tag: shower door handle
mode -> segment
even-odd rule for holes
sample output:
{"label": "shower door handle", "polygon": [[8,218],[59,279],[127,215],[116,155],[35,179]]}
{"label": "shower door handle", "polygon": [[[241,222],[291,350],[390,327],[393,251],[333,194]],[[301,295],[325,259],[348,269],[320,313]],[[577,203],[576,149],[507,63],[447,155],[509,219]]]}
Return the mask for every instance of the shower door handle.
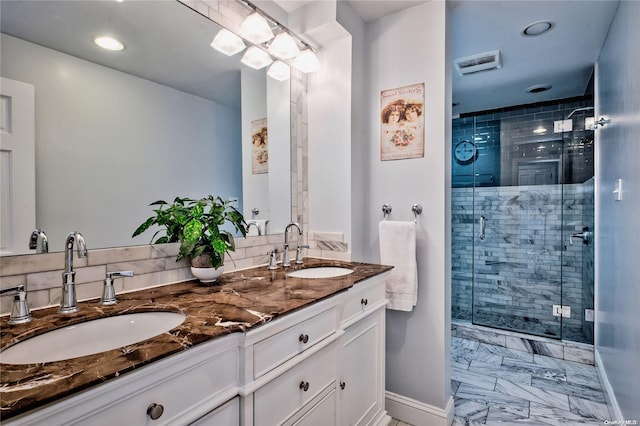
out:
{"label": "shower door handle", "polygon": [[483,213],[480,217],[479,221],[480,227],[480,234],[479,236],[480,240],[484,240],[485,238],[486,218],[484,214]]}

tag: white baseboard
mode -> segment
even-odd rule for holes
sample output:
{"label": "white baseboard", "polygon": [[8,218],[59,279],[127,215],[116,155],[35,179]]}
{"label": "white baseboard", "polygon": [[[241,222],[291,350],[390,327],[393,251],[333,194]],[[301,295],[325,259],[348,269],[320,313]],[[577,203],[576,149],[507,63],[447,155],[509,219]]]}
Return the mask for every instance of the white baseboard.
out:
{"label": "white baseboard", "polygon": [[444,410],[407,397],[386,391],[385,398],[385,408],[392,418],[414,425],[425,426],[449,426],[453,420],[454,412],[454,405],[453,398],[450,397]]}
{"label": "white baseboard", "polygon": [[612,420],[616,420],[620,421],[624,419],[616,398],[612,387],[605,370],[603,364],[602,360],[596,347],[594,347],[594,356],[595,364],[599,377],[602,386],[603,386],[609,409]]}

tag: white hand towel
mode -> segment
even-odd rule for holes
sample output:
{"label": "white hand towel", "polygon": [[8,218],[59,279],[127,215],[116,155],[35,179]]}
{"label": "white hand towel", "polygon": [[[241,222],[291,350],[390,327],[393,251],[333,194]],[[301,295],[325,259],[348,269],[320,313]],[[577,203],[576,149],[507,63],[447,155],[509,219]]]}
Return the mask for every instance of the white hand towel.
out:
{"label": "white hand towel", "polygon": [[417,290],[418,286],[416,252],[416,222],[386,221],[379,222],[380,260],[382,264],[395,266],[386,280],[386,295],[388,302],[387,309],[406,311],[411,311],[417,302]]}

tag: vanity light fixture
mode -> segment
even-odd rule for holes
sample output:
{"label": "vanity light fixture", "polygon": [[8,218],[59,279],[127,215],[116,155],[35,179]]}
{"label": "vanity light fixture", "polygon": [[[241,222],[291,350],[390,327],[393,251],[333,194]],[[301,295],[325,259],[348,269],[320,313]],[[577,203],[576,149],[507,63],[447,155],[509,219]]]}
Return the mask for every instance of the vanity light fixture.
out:
{"label": "vanity light fixture", "polygon": [[293,58],[297,56],[300,52],[295,40],[286,32],[282,32],[276,36],[269,46],[269,53],[278,58],[284,60]]}
{"label": "vanity light fixture", "polygon": [[301,51],[295,58],[292,63],[295,68],[304,73],[309,73],[317,71],[320,69],[320,63],[315,53],[310,49],[308,48]]}
{"label": "vanity light fixture", "polygon": [[223,28],[217,34],[214,38],[210,45],[212,47],[218,51],[228,56],[232,56],[244,50],[246,46],[240,37],[228,30]]}
{"label": "vanity light fixture", "polygon": [[124,45],[116,39],[108,36],[102,36],[94,39],[94,43],[100,47],[112,51],[120,51],[124,49]]}
{"label": "vanity light fixture", "polygon": [[241,62],[246,65],[252,68],[257,70],[262,68],[272,63],[273,61],[271,57],[266,52],[259,48],[255,46],[250,46],[242,57]]}
{"label": "vanity light fixture", "polygon": [[276,60],[269,68],[267,75],[276,80],[281,81],[285,81],[290,79],[290,67],[286,64],[279,60]]}
{"label": "vanity light fixture", "polygon": [[267,21],[263,16],[256,12],[246,17],[239,29],[240,35],[247,40],[255,44],[260,44],[270,40],[274,37],[274,35]]}

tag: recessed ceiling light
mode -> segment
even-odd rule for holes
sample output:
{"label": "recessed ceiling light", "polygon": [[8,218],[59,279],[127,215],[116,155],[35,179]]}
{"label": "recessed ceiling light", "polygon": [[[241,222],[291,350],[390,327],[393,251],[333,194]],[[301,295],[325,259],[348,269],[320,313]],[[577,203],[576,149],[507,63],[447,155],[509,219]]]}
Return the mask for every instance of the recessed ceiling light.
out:
{"label": "recessed ceiling light", "polygon": [[541,126],[540,126],[532,131],[534,132],[532,133],[537,134],[542,134],[547,132],[547,129]]}
{"label": "recessed ceiling light", "polygon": [[547,32],[553,28],[554,24],[549,21],[538,21],[528,25],[522,29],[521,34],[522,36],[531,37],[538,36]]}
{"label": "recessed ceiling light", "polygon": [[115,51],[120,51],[124,49],[124,45],[119,41],[114,38],[106,36],[101,36],[103,37],[98,37],[94,39],[94,43],[100,47],[108,50]]}
{"label": "recessed ceiling light", "polygon": [[553,87],[550,85],[541,84],[539,85],[535,85],[530,87],[526,89],[526,92],[535,94],[536,93],[544,92],[549,90]]}

